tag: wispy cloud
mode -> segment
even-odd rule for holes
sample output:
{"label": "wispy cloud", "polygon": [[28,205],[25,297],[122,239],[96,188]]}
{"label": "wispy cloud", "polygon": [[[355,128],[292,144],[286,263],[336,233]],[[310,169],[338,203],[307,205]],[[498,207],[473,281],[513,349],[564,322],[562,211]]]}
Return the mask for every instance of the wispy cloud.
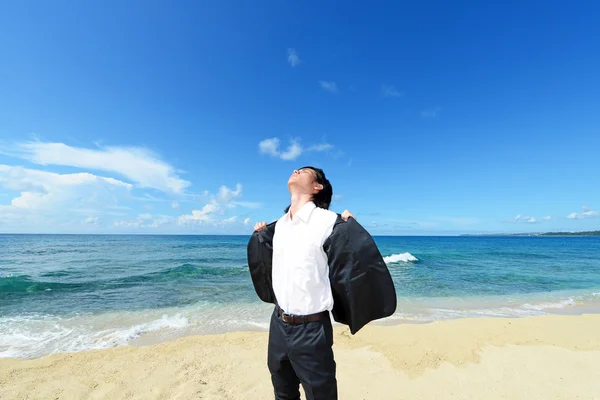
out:
{"label": "wispy cloud", "polygon": [[385,84],[381,86],[381,93],[383,97],[399,97],[403,96],[403,93],[399,91],[393,86]]}
{"label": "wispy cloud", "polygon": [[302,61],[299,57],[295,49],[293,48],[289,48],[288,51],[288,55],[287,60],[291,67],[295,67],[299,65]]}
{"label": "wispy cloud", "polygon": [[[0,216],[9,221],[11,226],[17,231],[23,228],[39,229],[45,226],[55,226],[71,221],[76,224],[80,225],[81,219],[81,213],[92,214],[102,213],[107,215],[117,209],[124,209],[117,203],[121,200],[128,198],[132,185],[117,179],[99,176],[88,173],[79,173],[61,174],[16,166],[0,165],[0,186],[19,193],[20,194],[12,199],[10,205],[0,205]],[[86,218],[85,223],[89,224],[94,220]]]}
{"label": "wispy cloud", "polygon": [[276,137],[270,138],[261,141],[258,146],[261,153],[286,160],[294,160],[305,152],[323,152],[332,149],[333,145],[325,143],[310,146],[306,149],[296,140],[291,140],[290,145],[284,150],[280,150],[280,140]]}
{"label": "wispy cloud", "polygon": [[319,81],[321,88],[331,93],[336,93],[338,92],[338,88],[336,83],[332,81]]}
{"label": "wispy cloud", "polygon": [[137,186],[147,188],[151,188],[170,193],[181,193],[190,185],[188,181],[181,179],[173,166],[159,159],[157,155],[146,149],[133,147],[109,147],[93,149],[74,147],[61,143],[25,142],[9,148],[1,148],[0,152],[19,157],[36,164],[43,165],[57,165],[91,169],[91,170],[112,172],[124,177]]}
{"label": "wispy cloud", "polygon": [[518,215],[514,218],[506,221],[504,222],[513,223],[531,223],[531,224],[539,222],[534,217],[521,215]]}
{"label": "wispy cloud", "polygon": [[242,195],[242,185],[238,183],[236,186],[235,191],[225,186],[221,186],[217,194],[212,196],[211,200],[200,209],[198,210],[192,210],[191,214],[182,215],[178,219],[178,223],[181,224],[197,223],[214,221],[218,215],[224,215],[227,208],[236,206],[231,202]]}
{"label": "wispy cloud", "polygon": [[587,206],[583,206],[582,209],[584,210],[580,213],[572,213],[567,216],[568,219],[576,219],[593,218],[598,217],[600,216],[600,212],[593,210]]}
{"label": "wispy cloud", "polygon": [[278,138],[271,138],[263,140],[259,144],[259,149],[261,153],[269,155],[274,157],[278,157],[284,160],[293,160],[302,154],[303,150],[301,145],[296,141],[292,139],[291,143],[285,151],[280,151],[279,146],[280,142]]}
{"label": "wispy cloud", "polygon": [[244,218],[243,224],[245,225],[249,224],[250,220],[250,218],[246,218],[245,220]]}
{"label": "wispy cloud", "polygon": [[309,147],[307,150],[308,151],[312,151],[321,152],[329,150],[333,148],[333,145],[327,143],[323,143],[323,144],[314,145]]}
{"label": "wispy cloud", "polygon": [[159,215],[155,216],[150,214],[140,214],[136,219],[128,220],[122,220],[114,221],[112,225],[114,229],[115,228],[133,228],[137,229],[144,228],[156,229],[171,224],[175,221],[174,217],[166,215]]}
{"label": "wispy cloud", "polygon": [[542,218],[544,219],[542,220],[547,221],[549,221],[553,218],[550,216],[546,216]]}
{"label": "wispy cloud", "polygon": [[[27,142],[9,147],[0,143],[0,153],[24,159],[39,165],[65,165],[83,171],[72,173],[61,173],[46,171],[41,168],[30,168],[0,164],[0,192],[3,188],[8,190],[0,207],[0,226],[3,230],[13,232],[68,232],[87,231],[108,232],[151,229],[173,232],[201,231],[206,232],[233,232],[245,226],[240,218],[232,217],[229,210],[237,207],[260,208],[260,203],[241,200],[242,186],[238,183],[233,189],[222,185],[215,194],[207,192],[196,194],[183,191],[190,184],[179,178],[174,168],[169,164],[160,160],[149,151],[135,148],[113,148],[91,149],[73,147],[60,143]],[[191,214],[164,216],[191,203],[199,204],[198,209],[191,210]],[[156,193],[135,193],[135,186],[153,188],[165,193],[164,198],[155,197]],[[155,207],[162,209],[155,214],[150,214]],[[107,173],[86,172],[103,169]]]}
{"label": "wispy cloud", "polygon": [[234,201],[230,204],[237,205],[247,208],[256,209],[262,207],[262,203],[258,202],[252,202],[238,201]]}
{"label": "wispy cloud", "polygon": [[421,114],[422,117],[427,118],[434,118],[438,116],[441,110],[441,108],[439,107],[435,107],[433,108],[427,109],[422,111]]}
{"label": "wispy cloud", "polygon": [[83,224],[90,225],[98,225],[99,219],[99,217],[94,217],[90,216],[82,221]]}

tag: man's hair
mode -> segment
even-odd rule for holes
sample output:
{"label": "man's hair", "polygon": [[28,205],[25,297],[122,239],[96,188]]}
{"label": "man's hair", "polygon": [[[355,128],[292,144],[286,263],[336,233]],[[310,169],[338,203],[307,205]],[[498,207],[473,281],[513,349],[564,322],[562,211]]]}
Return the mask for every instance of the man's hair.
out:
{"label": "man's hair", "polygon": [[[333,191],[332,186],[328,179],[327,179],[323,170],[321,169],[310,166],[306,166],[299,169],[311,169],[315,174],[315,181],[324,187],[320,191],[313,196],[312,200],[316,206],[324,209],[328,209],[331,203]],[[286,213],[288,212],[291,206],[289,206],[283,211]]]}

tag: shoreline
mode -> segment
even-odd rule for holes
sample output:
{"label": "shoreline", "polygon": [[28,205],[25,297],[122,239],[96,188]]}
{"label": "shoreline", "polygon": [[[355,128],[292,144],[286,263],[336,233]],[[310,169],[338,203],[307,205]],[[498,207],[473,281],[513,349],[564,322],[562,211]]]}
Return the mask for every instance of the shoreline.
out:
{"label": "shoreline", "polygon": [[[341,399],[517,398],[540,399],[600,399],[600,314],[580,315],[551,315],[514,318],[465,318],[417,324],[370,324],[354,335],[350,335],[346,326],[334,327],[334,350],[338,367],[338,386]],[[0,398],[58,399],[107,398],[115,399],[156,398],[261,399],[272,398],[272,389],[266,364],[267,332],[230,332],[232,333],[188,336],[156,344],[56,354],[34,359],[0,358]]]}
{"label": "shoreline", "polygon": [[[273,306],[268,303],[247,303],[225,304],[219,306],[211,305],[209,309],[195,305],[183,308],[154,309],[126,312],[114,312],[103,314],[46,317],[42,319],[26,318],[21,321],[17,318],[8,318],[7,325],[3,328],[4,336],[0,333],[0,359],[11,358],[30,360],[54,354],[80,352],[129,346],[141,347],[173,341],[183,337],[224,334],[238,332],[267,332]],[[554,298],[544,296],[510,299],[501,297],[445,298],[443,303],[435,299],[417,299],[399,298],[399,311],[389,317],[371,322],[372,326],[422,325],[437,322],[467,319],[523,318],[548,315],[563,315],[574,316],[586,314],[600,314],[600,292],[596,289],[592,292],[586,289],[586,295],[571,292],[563,293]],[[240,311],[250,317],[241,321],[237,316]],[[334,328],[344,326],[331,319]]]}

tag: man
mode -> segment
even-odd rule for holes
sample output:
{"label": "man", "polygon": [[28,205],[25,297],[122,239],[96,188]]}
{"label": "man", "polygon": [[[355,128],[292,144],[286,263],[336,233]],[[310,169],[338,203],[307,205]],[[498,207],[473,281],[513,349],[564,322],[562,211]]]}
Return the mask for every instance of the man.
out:
{"label": "man", "polygon": [[305,167],[293,172],[288,181],[291,203],[279,220],[268,225],[264,222],[258,223],[248,245],[248,261],[255,290],[263,301],[276,304],[270,323],[268,350],[268,367],[270,371],[276,399],[300,399],[299,386],[301,382],[309,400],[337,399],[336,365],[332,351],[333,333],[329,311],[335,320],[349,325],[353,334],[369,321],[391,315],[397,306],[394,286],[386,266],[370,235],[345,211],[344,218],[328,210],[332,195],[332,188],[323,171],[313,167]]}

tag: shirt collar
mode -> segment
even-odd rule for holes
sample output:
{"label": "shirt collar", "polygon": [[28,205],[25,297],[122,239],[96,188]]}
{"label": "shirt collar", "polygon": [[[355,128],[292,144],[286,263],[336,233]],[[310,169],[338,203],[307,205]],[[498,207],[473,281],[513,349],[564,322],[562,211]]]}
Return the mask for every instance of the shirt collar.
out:
{"label": "shirt collar", "polygon": [[[304,222],[307,223],[313,210],[317,207],[316,206],[313,201],[310,201],[307,203],[295,214],[294,219],[298,218]],[[288,210],[288,221],[290,218],[290,213]]]}

